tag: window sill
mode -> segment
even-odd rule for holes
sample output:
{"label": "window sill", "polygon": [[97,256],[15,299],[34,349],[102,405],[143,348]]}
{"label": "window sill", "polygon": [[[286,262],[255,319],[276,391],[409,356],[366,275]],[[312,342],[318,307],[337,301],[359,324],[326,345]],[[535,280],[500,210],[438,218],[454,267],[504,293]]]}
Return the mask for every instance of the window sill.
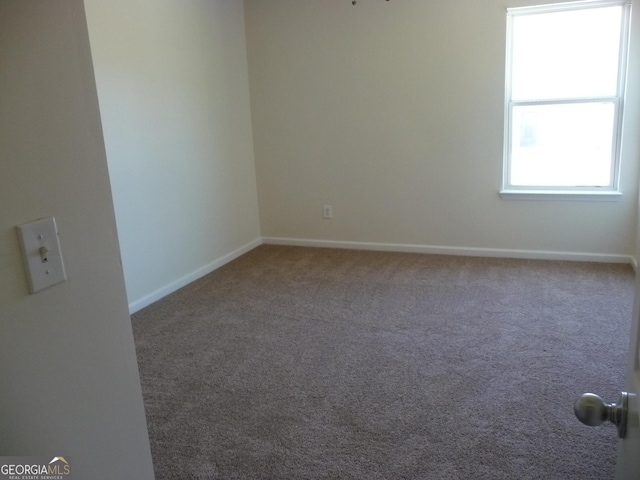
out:
{"label": "window sill", "polygon": [[622,197],[622,193],[618,191],[588,191],[568,190],[564,191],[560,190],[500,190],[500,198],[507,200],[538,200],[561,201],[619,201]]}

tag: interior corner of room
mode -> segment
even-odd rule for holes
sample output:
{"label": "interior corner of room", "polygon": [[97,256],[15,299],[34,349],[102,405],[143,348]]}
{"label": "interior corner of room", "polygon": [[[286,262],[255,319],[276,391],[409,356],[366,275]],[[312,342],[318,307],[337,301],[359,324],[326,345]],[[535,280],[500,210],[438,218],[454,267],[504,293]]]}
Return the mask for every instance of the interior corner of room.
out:
{"label": "interior corner of room", "polygon": [[[302,6],[293,1],[197,2],[188,7],[170,2],[153,8],[152,15],[142,3],[103,3],[88,0],[85,5],[129,303],[132,313],[259,243],[281,243],[454,254],[630,262],[636,257],[638,122],[637,56],[630,56],[625,132],[621,164],[620,196],[615,203],[570,200],[506,202],[499,195],[502,161],[505,14],[500,1],[481,6],[467,0],[448,4],[411,1],[384,3],[310,2]],[[635,18],[631,49],[638,49],[637,22]],[[323,205],[332,206],[332,219],[323,218]]]}

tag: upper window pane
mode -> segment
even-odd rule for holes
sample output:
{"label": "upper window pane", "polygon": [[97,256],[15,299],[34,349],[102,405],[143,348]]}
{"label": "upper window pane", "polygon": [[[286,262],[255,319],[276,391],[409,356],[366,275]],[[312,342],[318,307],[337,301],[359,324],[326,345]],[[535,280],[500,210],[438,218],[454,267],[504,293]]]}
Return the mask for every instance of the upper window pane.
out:
{"label": "upper window pane", "polygon": [[623,11],[621,5],[597,8],[570,10],[560,12],[518,15],[513,18],[511,97],[513,101],[541,99],[617,96],[618,69],[622,16]]}

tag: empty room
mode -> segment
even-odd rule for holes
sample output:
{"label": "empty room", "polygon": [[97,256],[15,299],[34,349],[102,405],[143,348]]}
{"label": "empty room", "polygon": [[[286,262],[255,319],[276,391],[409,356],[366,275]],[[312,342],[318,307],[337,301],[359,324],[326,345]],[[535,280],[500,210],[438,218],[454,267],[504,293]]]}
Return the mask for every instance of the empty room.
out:
{"label": "empty room", "polygon": [[640,382],[636,284],[640,143],[640,19],[638,0],[557,1],[509,0],[0,0],[0,358],[2,362],[0,479],[41,464],[70,478],[97,479],[538,479],[640,478],[640,421],[636,396]]}

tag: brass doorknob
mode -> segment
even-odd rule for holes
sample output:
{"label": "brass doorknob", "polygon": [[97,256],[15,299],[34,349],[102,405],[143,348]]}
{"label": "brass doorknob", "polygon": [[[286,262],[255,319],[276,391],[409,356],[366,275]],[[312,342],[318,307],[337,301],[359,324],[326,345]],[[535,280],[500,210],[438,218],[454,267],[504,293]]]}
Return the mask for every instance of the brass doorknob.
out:
{"label": "brass doorknob", "polygon": [[586,393],[580,396],[576,401],[574,405],[574,412],[577,418],[584,424],[590,426],[597,426],[608,420],[617,426],[619,438],[624,438],[626,434],[626,429],[628,409],[628,392],[621,392],[619,403],[608,404],[602,398],[595,394],[591,393]]}

